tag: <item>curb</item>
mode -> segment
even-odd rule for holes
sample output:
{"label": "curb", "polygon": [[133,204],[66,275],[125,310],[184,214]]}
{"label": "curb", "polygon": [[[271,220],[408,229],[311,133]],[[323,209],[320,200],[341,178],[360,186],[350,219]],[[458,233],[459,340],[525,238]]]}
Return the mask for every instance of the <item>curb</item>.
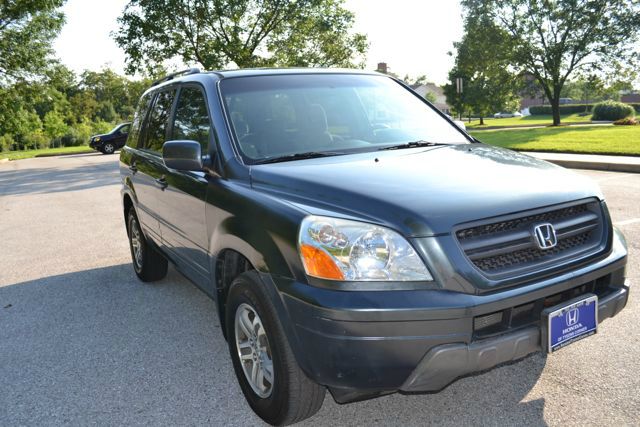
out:
{"label": "curb", "polygon": [[77,152],[61,153],[45,153],[39,154],[33,157],[34,158],[38,158],[55,157],[64,156],[81,155],[98,153],[97,151],[93,150],[91,151],[81,151]]}
{"label": "curb", "polygon": [[[569,158],[561,158],[564,154],[555,155],[555,153],[537,152],[522,152],[524,154],[559,165],[563,167],[575,169],[585,169],[618,172],[640,173],[640,158],[635,157],[621,156],[617,158],[614,156],[605,156],[613,158],[599,159],[589,158],[590,155],[570,155]],[[592,157],[598,157],[597,155]]]}
{"label": "curb", "polygon": [[578,160],[574,161],[571,160],[543,159],[549,162],[568,168],[577,169],[586,169],[617,172],[621,172],[640,173],[640,164],[607,163],[607,162],[582,161]]}
{"label": "curb", "polygon": [[487,130],[516,130],[539,129],[565,129],[578,127],[595,126],[607,126],[612,125],[613,127],[613,122],[605,122],[599,121],[597,122],[592,122],[588,123],[582,122],[575,122],[561,123],[560,126],[544,125],[523,125],[501,126],[473,127],[467,128],[467,132],[481,132]]}

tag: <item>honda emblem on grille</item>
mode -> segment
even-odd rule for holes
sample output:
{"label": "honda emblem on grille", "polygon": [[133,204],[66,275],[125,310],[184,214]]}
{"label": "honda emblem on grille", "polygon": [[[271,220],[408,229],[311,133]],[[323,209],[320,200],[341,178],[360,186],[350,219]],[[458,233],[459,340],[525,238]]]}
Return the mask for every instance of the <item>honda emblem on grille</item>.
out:
{"label": "honda emblem on grille", "polygon": [[557,239],[556,232],[552,224],[548,223],[544,223],[535,226],[533,230],[533,236],[535,241],[537,245],[540,249],[551,249],[557,245]]}

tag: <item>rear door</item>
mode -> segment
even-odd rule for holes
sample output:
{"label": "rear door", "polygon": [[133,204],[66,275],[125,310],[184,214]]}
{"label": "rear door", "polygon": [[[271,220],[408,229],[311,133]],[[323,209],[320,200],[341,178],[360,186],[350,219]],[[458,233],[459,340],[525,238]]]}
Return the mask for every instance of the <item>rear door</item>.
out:
{"label": "rear door", "polygon": [[[149,176],[145,173],[140,173],[140,168],[147,170],[140,150],[144,145],[144,137],[149,111],[155,98],[155,94],[149,93],[140,98],[132,125],[125,146],[121,153],[121,173],[125,180],[132,189],[136,198],[137,214],[142,228],[146,236],[159,244],[161,244],[159,222],[150,214],[150,210],[147,205],[148,201],[146,195],[145,186],[149,186]],[[142,199],[139,195],[143,195]]]}
{"label": "rear door", "polygon": [[[160,214],[163,243],[180,270],[192,280],[204,288],[208,287],[210,282],[207,234],[205,212],[205,204],[208,178],[203,171],[179,171],[168,168],[166,178],[168,185],[163,194]],[[210,154],[209,148],[214,146],[213,133],[205,93],[202,87],[196,84],[185,84],[180,89],[175,107],[169,140],[191,140],[200,143],[202,154]]]}
{"label": "rear door", "polygon": [[176,89],[169,87],[161,90],[155,95],[141,139],[141,146],[137,153],[136,170],[136,194],[138,201],[138,205],[142,222],[146,223],[148,227],[154,234],[154,241],[161,242],[160,214],[164,201],[164,193],[167,187],[166,170],[162,157],[162,146],[166,140],[169,127],[169,120],[175,97]]}

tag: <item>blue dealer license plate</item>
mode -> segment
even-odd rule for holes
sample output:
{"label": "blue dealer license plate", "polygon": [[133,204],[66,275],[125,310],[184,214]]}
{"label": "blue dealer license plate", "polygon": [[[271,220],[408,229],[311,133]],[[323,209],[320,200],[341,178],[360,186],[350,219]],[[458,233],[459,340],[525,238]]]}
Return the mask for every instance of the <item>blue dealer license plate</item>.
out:
{"label": "blue dealer license plate", "polygon": [[553,352],[572,343],[596,333],[598,321],[597,315],[598,309],[598,299],[596,295],[590,295],[561,306],[553,307],[545,311],[547,318],[547,349],[549,353]]}

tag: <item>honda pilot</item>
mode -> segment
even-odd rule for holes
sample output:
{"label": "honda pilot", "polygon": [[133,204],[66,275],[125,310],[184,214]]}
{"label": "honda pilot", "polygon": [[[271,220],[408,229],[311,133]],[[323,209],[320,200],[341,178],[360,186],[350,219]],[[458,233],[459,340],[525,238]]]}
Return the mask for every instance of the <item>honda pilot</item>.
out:
{"label": "honda pilot", "polygon": [[613,227],[602,192],[592,181],[560,167],[513,151],[482,144],[400,81],[382,74],[344,70],[287,69],[204,72],[195,69],[167,76],[147,90],[140,99],[127,141],[120,155],[123,212],[135,273],[144,283],[165,278],[169,262],[217,303],[217,311],[238,382],[251,408],[266,422],[280,426],[310,417],[320,409],[327,389],[339,404],[394,393],[436,392],[461,376],[485,370],[539,351],[551,353],[597,332],[601,322],[624,309],[630,292],[625,279],[627,252],[623,235]]}

